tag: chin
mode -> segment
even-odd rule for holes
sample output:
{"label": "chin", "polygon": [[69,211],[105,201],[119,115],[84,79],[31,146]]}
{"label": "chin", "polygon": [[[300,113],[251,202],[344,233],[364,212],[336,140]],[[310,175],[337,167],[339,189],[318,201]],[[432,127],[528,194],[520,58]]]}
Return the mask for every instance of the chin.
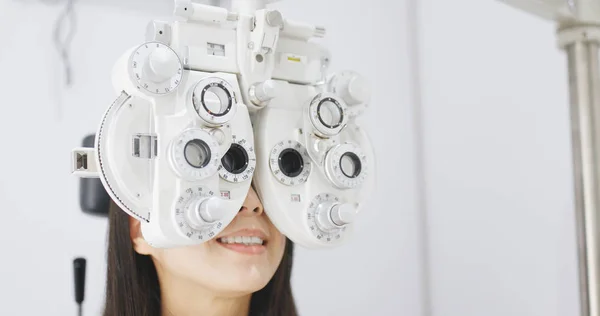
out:
{"label": "chin", "polygon": [[248,294],[258,291],[265,287],[274,275],[274,271],[270,269],[265,269],[255,265],[251,265],[243,267],[238,266],[230,271],[222,272],[226,277],[222,279],[226,284],[223,284],[224,289],[235,293]]}

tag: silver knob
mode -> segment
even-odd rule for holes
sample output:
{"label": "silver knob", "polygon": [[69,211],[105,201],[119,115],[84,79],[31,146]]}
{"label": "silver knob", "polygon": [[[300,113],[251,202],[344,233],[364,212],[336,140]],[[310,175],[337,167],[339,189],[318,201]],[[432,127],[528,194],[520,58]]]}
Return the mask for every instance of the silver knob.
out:
{"label": "silver knob", "polygon": [[356,212],[354,207],[350,204],[342,204],[330,202],[320,204],[317,208],[317,223],[319,227],[324,231],[331,231],[340,228],[353,222]]}
{"label": "silver knob", "polygon": [[252,85],[249,92],[251,99],[254,104],[258,106],[262,106],[271,100],[276,97],[277,90],[276,89],[276,82],[273,80],[266,80],[265,82],[259,83]]}
{"label": "silver knob", "polygon": [[269,25],[273,27],[281,27],[283,24],[283,19],[282,15],[279,11],[275,10],[267,12],[266,16],[266,20]]}
{"label": "silver knob", "polygon": [[180,65],[176,55],[172,51],[165,47],[160,47],[151,52],[144,66],[143,75],[149,80],[155,83],[161,83],[168,80],[173,76],[177,74]]}
{"label": "silver knob", "polygon": [[186,212],[186,218],[190,227],[198,230],[203,228],[205,225],[213,223],[219,220],[223,217],[223,209],[222,205],[220,198],[212,197],[207,199],[200,199],[190,204],[190,205]]}
{"label": "silver knob", "polygon": [[364,76],[352,71],[346,71],[336,75],[333,79],[333,89],[348,105],[352,105],[368,103],[371,97],[371,91],[369,82]]}
{"label": "silver knob", "polygon": [[333,207],[331,211],[331,218],[333,223],[338,226],[342,226],[353,223],[355,218],[356,212],[355,208],[349,204],[338,204]]}

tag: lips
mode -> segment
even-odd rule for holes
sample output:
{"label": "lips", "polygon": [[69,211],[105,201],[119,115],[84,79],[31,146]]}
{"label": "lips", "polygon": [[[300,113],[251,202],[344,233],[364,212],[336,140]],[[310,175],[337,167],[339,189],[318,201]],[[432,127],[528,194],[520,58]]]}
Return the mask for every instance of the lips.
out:
{"label": "lips", "polygon": [[244,254],[260,254],[266,251],[266,246],[268,242],[266,234],[260,230],[252,229],[243,229],[217,238],[216,240],[218,244],[230,250]]}
{"label": "lips", "polygon": [[217,237],[217,241],[225,243],[237,243],[242,244],[256,243],[256,239],[261,240],[263,245],[267,245],[268,239],[267,234],[263,231],[259,229],[242,229],[231,233],[220,235],[222,236]]}
{"label": "lips", "polygon": [[262,238],[254,236],[250,237],[251,236],[232,236],[230,237],[222,237],[217,239],[217,241],[226,244],[233,244],[254,245],[264,245],[265,241]]}

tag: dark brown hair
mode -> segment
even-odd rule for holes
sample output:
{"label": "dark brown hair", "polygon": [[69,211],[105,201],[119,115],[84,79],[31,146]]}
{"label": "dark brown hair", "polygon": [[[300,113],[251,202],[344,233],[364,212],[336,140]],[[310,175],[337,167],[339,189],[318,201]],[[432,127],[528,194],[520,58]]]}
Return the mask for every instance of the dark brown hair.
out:
{"label": "dark brown hair", "polygon": [[[161,316],[161,305],[160,288],[156,270],[151,257],[139,254],[134,250],[130,235],[129,216],[111,200],[109,211],[109,223],[106,290],[104,316]],[[270,282],[262,289],[252,295],[249,316],[298,316],[291,288],[291,277],[293,257],[293,243],[286,238],[285,252],[281,263]]]}

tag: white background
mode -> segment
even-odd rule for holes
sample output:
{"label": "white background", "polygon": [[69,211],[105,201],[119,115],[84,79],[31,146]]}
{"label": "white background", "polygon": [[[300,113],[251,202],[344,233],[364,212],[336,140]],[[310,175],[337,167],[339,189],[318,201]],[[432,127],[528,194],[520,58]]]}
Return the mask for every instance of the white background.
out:
{"label": "white background", "polygon": [[424,123],[424,141],[428,211],[428,226],[432,307],[434,316],[579,316],[572,186],[566,56],[557,49],[554,26],[506,6],[499,1],[483,0],[420,0],[422,88]]}
{"label": "white background", "polygon": [[[555,47],[554,26],[491,0],[370,0],[286,0],[276,5],[286,17],[327,26],[328,36],[322,41],[333,51],[333,69],[353,68],[373,81],[373,107],[367,118],[378,156],[378,189],[371,208],[360,216],[354,242],[332,252],[310,252],[298,249],[293,283],[302,316],[341,315],[472,316],[577,316],[578,307],[565,56]],[[62,69],[52,42],[52,27],[61,7],[34,0],[0,0],[0,88],[2,93],[0,187],[0,238],[4,242],[0,258],[0,301],[3,315],[75,315],[71,259],[79,255],[88,258],[85,315],[99,315],[104,294],[106,220],[86,216],[78,210],[78,180],[69,175],[70,150],[80,144],[82,136],[94,131],[104,110],[115,97],[110,85],[110,69],[118,56],[144,39],[145,25],[150,19],[171,14],[171,0],[81,0],[77,7],[77,34],[70,49],[75,83],[70,89],[62,86]],[[418,19],[418,32],[414,38],[409,17]],[[416,2],[420,13],[416,16],[409,15]],[[422,148],[425,158],[419,161],[418,150]],[[426,203],[420,204],[422,186]]]}

